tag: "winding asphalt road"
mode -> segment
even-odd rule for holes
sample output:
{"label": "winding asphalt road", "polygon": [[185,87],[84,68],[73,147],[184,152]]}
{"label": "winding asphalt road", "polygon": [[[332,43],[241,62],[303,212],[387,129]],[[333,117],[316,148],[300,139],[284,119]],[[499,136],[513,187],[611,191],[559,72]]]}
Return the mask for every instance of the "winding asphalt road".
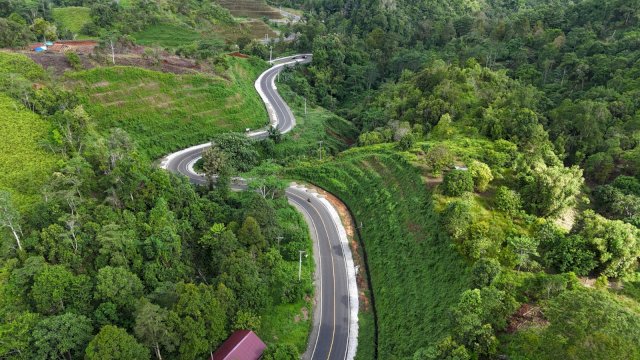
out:
{"label": "winding asphalt road", "polygon": [[[346,242],[346,235],[340,233],[342,226],[336,212],[331,207],[326,200],[302,187],[293,185],[286,189],[287,198],[304,216],[309,226],[314,243],[316,297],[313,320],[313,328],[309,339],[308,348],[303,357],[312,360],[340,360],[351,359],[355,356],[357,324],[357,294],[354,281],[355,273],[349,271],[349,263],[353,267],[350,251]],[[289,132],[296,124],[294,115],[277,91],[275,81],[278,74],[284,67],[307,63],[312,60],[312,54],[302,54],[273,60],[272,67],[260,75],[255,84],[256,90],[264,101],[270,120],[270,126],[276,128],[282,133]],[[206,148],[211,147],[210,143],[195,146],[169,155],[162,160],[161,166],[167,170],[187,176],[193,183],[202,184],[206,183],[205,177],[195,172],[193,166]],[[268,135],[268,130],[248,131],[247,136],[256,139],[265,139]]]}

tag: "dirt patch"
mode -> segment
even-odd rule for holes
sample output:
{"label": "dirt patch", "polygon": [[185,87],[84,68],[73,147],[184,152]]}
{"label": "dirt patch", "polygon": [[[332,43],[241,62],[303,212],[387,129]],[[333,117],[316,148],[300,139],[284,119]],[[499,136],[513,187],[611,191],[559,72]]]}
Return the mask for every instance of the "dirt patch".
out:
{"label": "dirt patch", "polygon": [[544,318],[544,315],[540,307],[535,305],[525,303],[510,317],[508,326],[506,331],[509,333],[513,333],[520,330],[535,326],[539,327],[543,327],[549,325],[549,321]]}
{"label": "dirt patch", "polygon": [[111,84],[107,81],[101,81],[97,83],[91,85],[91,89],[92,88],[106,87],[110,85]]}

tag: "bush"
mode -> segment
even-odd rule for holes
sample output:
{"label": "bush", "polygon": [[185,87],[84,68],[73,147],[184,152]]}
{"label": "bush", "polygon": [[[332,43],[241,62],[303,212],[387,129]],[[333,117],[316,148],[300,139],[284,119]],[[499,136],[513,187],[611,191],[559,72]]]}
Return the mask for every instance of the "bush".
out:
{"label": "bush", "polygon": [[472,221],[471,207],[468,201],[457,200],[449,203],[440,216],[440,224],[447,234],[455,240],[461,239],[467,232]]}
{"label": "bush", "polygon": [[499,274],[501,270],[501,266],[499,262],[492,258],[484,258],[477,261],[473,266],[471,272],[471,286],[474,288],[481,288],[490,285],[494,278]]}
{"label": "bush", "polygon": [[84,68],[82,64],[81,60],[78,54],[72,51],[66,51],[65,54],[66,59],[70,66],[76,71],[81,70]]}
{"label": "bush", "polygon": [[473,179],[476,190],[480,192],[483,192],[487,190],[489,184],[494,178],[490,167],[486,164],[478,161],[474,161],[469,168],[469,172],[470,172]]}
{"label": "bush", "polygon": [[425,159],[425,164],[430,168],[434,175],[439,174],[444,169],[452,167],[454,162],[454,158],[453,155],[446,146],[438,145],[434,147],[426,150]]}
{"label": "bush", "polygon": [[520,210],[522,206],[520,195],[516,192],[504,186],[500,186],[497,191],[495,197],[496,208],[509,214],[513,214]]}
{"label": "bush", "polygon": [[474,182],[470,171],[462,170],[454,170],[449,172],[445,175],[444,180],[442,184],[442,190],[445,195],[450,196],[460,196],[467,192],[473,191],[474,186]]}
{"label": "bush", "polygon": [[402,137],[398,142],[398,147],[399,149],[404,151],[408,150],[412,148],[415,142],[415,138],[413,134],[409,133]]}

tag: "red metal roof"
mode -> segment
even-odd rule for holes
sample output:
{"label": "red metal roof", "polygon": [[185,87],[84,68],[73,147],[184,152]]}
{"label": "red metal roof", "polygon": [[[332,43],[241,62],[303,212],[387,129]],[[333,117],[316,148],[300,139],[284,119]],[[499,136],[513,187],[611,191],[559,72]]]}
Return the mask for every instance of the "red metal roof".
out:
{"label": "red metal roof", "polygon": [[233,333],[218,349],[211,357],[210,360],[258,360],[264,351],[266,346],[261,340],[253,331],[245,330],[240,330]]}

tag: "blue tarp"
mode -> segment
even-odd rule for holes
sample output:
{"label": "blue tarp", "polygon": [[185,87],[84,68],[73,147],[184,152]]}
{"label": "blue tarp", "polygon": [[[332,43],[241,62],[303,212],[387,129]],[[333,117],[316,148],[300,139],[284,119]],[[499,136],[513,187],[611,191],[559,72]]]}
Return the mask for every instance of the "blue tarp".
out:
{"label": "blue tarp", "polygon": [[41,52],[45,51],[45,49],[41,47],[38,47],[33,50],[36,52]]}

